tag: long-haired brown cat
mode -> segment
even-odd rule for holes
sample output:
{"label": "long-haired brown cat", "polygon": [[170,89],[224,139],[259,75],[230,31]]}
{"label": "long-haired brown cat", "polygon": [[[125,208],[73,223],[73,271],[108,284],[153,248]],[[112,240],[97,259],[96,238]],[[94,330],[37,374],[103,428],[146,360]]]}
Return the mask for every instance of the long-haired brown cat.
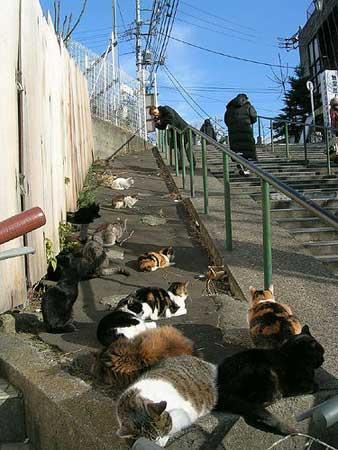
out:
{"label": "long-haired brown cat", "polygon": [[256,347],[265,348],[275,348],[279,347],[291,337],[301,333],[302,327],[297,317],[293,315],[291,308],[287,305],[276,302],[274,297],[273,286],[265,290],[258,290],[253,287],[250,287],[251,298],[250,305],[248,312],[248,321],[250,329],[250,334],[253,342]]}
{"label": "long-haired brown cat", "polygon": [[121,337],[114,341],[108,348],[101,351],[95,355],[96,359],[92,368],[93,374],[107,384],[115,384],[124,385],[129,383],[139,376],[142,372],[169,357],[194,354],[194,345],[192,341],[186,337],[178,330],[171,326],[164,326],[159,328],[147,330],[138,335],[132,339]]}
{"label": "long-haired brown cat", "polygon": [[173,261],[174,257],[174,251],[172,247],[168,247],[162,249],[157,252],[149,252],[142,255],[138,258],[138,269],[143,272],[148,272],[155,271],[161,268],[165,268],[175,264]]}

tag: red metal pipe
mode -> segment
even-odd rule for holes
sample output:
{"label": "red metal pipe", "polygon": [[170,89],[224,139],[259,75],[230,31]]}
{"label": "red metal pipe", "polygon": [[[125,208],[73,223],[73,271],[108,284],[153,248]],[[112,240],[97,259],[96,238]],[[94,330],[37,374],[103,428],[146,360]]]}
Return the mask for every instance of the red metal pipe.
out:
{"label": "red metal pipe", "polygon": [[0,222],[0,244],[2,244],[23,235],[28,233],[46,224],[46,218],[40,207],[35,207],[15,215],[5,220]]}

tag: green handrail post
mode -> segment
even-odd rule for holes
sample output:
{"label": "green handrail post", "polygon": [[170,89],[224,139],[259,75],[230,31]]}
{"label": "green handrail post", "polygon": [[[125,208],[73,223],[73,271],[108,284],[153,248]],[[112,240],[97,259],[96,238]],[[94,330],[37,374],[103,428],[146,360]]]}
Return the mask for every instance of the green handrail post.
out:
{"label": "green handrail post", "polygon": [[286,150],[286,157],[288,161],[290,159],[289,144],[289,132],[288,123],[285,123],[285,134]]}
{"label": "green handrail post", "polygon": [[179,164],[178,155],[177,138],[177,132],[174,128],[173,131],[173,135],[174,147],[175,165],[175,173],[177,177],[179,174]]}
{"label": "green handrail post", "polygon": [[270,131],[271,147],[271,151],[274,152],[274,148],[273,133],[273,122],[271,118],[270,121]]}
{"label": "green handrail post", "polygon": [[306,126],[304,126],[303,132],[304,148],[304,162],[307,167],[309,164],[308,158],[307,143],[306,130]]}
{"label": "green handrail post", "polygon": [[328,128],[326,128],[325,131],[325,142],[327,161],[327,167],[328,175],[331,175],[331,168],[330,151],[330,146],[329,139],[330,137]]}
{"label": "green handrail post", "polygon": [[270,187],[267,181],[262,180],[262,193],[263,233],[263,252],[264,274],[264,289],[268,289],[272,282],[272,236],[271,223],[270,200]]}
{"label": "green handrail post", "polygon": [[262,130],[261,119],[262,118],[258,117],[258,144],[261,145],[262,145],[263,141],[262,143]]}
{"label": "green handrail post", "polygon": [[203,182],[204,202],[204,214],[208,214],[209,213],[208,200],[208,169],[207,164],[206,145],[206,141],[203,137],[201,141],[202,155],[202,164]]}
{"label": "green handrail post", "polygon": [[169,162],[170,168],[173,164],[173,150],[172,146],[173,138],[172,140],[173,132],[174,131],[171,127],[169,130],[168,128],[168,144],[167,142],[168,148],[169,158]]}
{"label": "green handrail post", "polygon": [[182,185],[183,191],[185,188],[186,168],[185,165],[185,149],[184,134],[182,131],[180,134],[181,159],[182,169]]}
{"label": "green handrail post", "polygon": [[158,148],[159,152],[162,152],[162,130],[158,130]]}
{"label": "green handrail post", "polygon": [[166,129],[164,133],[165,149],[165,155],[168,166],[170,164],[170,160],[169,151],[170,153],[169,145],[168,141],[169,129]]}
{"label": "green handrail post", "polygon": [[194,170],[193,159],[194,161],[193,154],[193,144],[192,131],[190,128],[188,131],[189,152],[189,160],[190,180],[190,193],[191,197],[194,197],[195,196],[194,187]]}
{"label": "green handrail post", "polygon": [[230,187],[230,170],[229,156],[223,152],[223,167],[224,189],[224,201],[225,223],[225,246],[226,250],[230,251],[233,249],[232,242],[232,229],[231,210]]}

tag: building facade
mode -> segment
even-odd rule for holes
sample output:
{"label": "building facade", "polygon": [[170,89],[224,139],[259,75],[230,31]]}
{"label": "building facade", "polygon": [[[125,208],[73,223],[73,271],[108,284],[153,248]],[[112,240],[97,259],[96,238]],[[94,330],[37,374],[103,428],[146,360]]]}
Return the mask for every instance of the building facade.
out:
{"label": "building facade", "polygon": [[301,67],[303,68],[304,75],[310,79],[314,84],[315,102],[317,113],[323,113],[322,105],[321,82],[323,78],[323,73],[328,70],[338,70],[338,0],[316,0],[311,2],[310,6],[307,12],[307,21],[303,28],[299,31],[299,43]]}

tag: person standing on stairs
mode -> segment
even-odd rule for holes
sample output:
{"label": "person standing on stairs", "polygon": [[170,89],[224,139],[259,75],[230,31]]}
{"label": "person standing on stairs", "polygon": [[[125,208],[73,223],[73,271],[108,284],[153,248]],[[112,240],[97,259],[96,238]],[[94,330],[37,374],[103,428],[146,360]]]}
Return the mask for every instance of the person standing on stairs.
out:
{"label": "person standing on stairs", "polygon": [[[239,94],[227,104],[226,111],[224,117],[224,121],[228,128],[230,149],[249,160],[256,160],[256,149],[252,126],[257,120],[257,113],[255,109],[251,104],[246,94]],[[249,176],[250,172],[239,164],[237,165],[240,175],[245,176]]]}
{"label": "person standing on stairs", "polygon": [[330,154],[330,160],[335,163],[338,163],[338,97],[335,97],[331,99],[330,104],[330,115],[331,127],[335,129],[333,130],[332,131],[332,141],[333,141],[329,152]]}
{"label": "person standing on stairs", "polygon": [[205,119],[205,120],[201,127],[200,131],[204,133],[216,141],[217,141],[217,136],[210,119]]}
{"label": "person standing on stairs", "polygon": [[[169,106],[150,106],[149,113],[152,117],[154,121],[155,127],[160,130],[165,130],[169,124],[181,131],[185,130],[188,126],[188,124],[174,109]],[[187,131],[184,135],[184,147],[182,149],[180,135],[177,139],[177,144],[179,156],[179,168],[182,169],[182,152],[185,151],[187,158],[190,164],[190,155],[187,150],[188,146],[188,134]],[[173,138],[171,133],[171,138],[169,144],[171,148],[174,148]],[[194,154],[193,156],[193,161],[194,169],[196,166],[196,162]]]}

